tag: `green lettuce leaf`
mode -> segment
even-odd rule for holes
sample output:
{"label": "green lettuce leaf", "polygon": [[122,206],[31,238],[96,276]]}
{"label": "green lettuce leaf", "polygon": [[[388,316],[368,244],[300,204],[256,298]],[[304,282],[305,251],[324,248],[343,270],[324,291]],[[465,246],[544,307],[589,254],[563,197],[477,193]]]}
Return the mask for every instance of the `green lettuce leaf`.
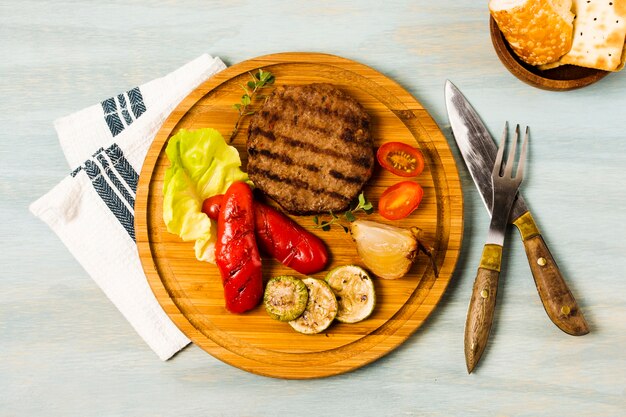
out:
{"label": "green lettuce leaf", "polygon": [[210,196],[224,193],[234,181],[249,181],[247,174],[240,169],[241,163],[238,151],[233,147],[228,145],[217,130],[209,128],[190,131],[182,129],[170,138],[166,150],[166,154],[171,164],[165,172],[163,191],[163,219],[169,232],[178,235],[183,241],[195,241],[195,254],[197,259],[214,263],[215,259],[216,226],[212,220],[201,211],[203,201]]}

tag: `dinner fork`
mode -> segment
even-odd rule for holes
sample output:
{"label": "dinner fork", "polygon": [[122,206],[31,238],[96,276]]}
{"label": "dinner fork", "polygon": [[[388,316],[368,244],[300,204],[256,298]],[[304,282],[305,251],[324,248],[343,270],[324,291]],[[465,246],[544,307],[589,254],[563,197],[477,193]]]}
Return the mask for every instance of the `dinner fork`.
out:
{"label": "dinner fork", "polygon": [[471,373],[481,357],[488,339],[493,320],[505,233],[510,211],[523,178],[529,132],[527,126],[519,158],[517,170],[513,177],[513,168],[517,145],[520,135],[520,125],[515,128],[515,139],[508,154],[507,162],[503,165],[503,158],[508,132],[508,122],[506,122],[492,172],[493,197],[492,216],[488,234],[475,280],[466,320],[464,346],[467,371]]}

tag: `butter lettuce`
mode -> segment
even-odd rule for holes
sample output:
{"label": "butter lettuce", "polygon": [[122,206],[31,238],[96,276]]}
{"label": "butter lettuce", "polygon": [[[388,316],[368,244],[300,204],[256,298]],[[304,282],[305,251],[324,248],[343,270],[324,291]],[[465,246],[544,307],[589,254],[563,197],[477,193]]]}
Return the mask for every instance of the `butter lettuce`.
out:
{"label": "butter lettuce", "polygon": [[169,232],[178,235],[183,241],[195,241],[195,256],[199,260],[215,263],[216,226],[212,220],[201,211],[203,202],[208,197],[219,194],[223,194],[232,183],[238,181],[248,181],[248,175],[240,169],[241,163],[238,151],[233,147],[228,145],[217,130],[209,128],[190,131],[182,129],[169,139],[166,151],[170,164],[165,173],[163,191],[163,219]]}

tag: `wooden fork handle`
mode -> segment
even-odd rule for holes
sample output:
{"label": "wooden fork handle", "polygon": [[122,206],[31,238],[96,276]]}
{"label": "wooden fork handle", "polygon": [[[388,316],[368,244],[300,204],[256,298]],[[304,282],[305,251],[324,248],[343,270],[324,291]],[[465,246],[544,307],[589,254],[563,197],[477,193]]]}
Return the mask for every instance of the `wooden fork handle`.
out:
{"label": "wooden fork handle", "polygon": [[535,283],[546,313],[558,328],[570,335],[579,336],[589,333],[589,328],[584,318],[555,261],[529,212],[526,212],[513,222],[520,232]]}
{"label": "wooden fork handle", "polygon": [[477,272],[469,305],[465,328],[464,347],[467,370],[471,373],[483,354],[493,322],[502,253],[502,247],[498,245],[488,244],[484,247],[480,265]]}

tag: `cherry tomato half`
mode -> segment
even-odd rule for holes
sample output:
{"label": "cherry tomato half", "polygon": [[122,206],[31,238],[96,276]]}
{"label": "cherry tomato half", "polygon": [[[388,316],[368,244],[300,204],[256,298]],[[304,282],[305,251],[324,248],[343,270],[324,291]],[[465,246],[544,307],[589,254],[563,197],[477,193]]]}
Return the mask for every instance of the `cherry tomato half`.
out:
{"label": "cherry tomato half", "polygon": [[378,205],[379,212],[381,216],[389,220],[398,220],[406,217],[414,211],[419,205],[422,199],[424,193],[422,188],[418,183],[411,181],[402,181],[388,188],[381,194]]}
{"label": "cherry tomato half", "polygon": [[404,177],[412,177],[417,176],[423,171],[424,165],[424,159],[422,153],[417,149],[401,142],[387,142],[380,147],[377,152],[377,160],[382,167],[396,175]]}

